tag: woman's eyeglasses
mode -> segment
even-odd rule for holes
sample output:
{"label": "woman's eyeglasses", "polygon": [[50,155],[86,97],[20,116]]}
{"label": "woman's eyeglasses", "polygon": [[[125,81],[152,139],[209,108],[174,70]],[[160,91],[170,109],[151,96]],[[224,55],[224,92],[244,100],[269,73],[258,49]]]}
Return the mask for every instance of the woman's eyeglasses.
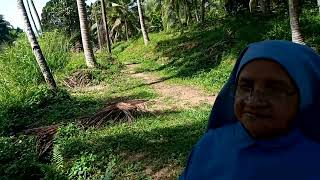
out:
{"label": "woman's eyeglasses", "polygon": [[253,95],[264,99],[271,100],[277,100],[280,98],[284,98],[295,95],[296,94],[296,90],[289,90],[290,88],[282,86],[274,86],[263,88],[263,90],[259,91],[254,91],[254,88],[251,86],[253,85],[243,84],[237,84],[236,86],[232,87],[233,89],[233,95],[234,97],[247,98],[254,96]]}

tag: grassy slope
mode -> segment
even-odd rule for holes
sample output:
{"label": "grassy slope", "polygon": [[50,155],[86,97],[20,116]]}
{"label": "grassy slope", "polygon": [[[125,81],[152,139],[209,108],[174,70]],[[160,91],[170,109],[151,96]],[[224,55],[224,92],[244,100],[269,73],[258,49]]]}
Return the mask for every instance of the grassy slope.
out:
{"label": "grassy slope", "polygon": [[[61,128],[56,138],[52,159],[51,171],[47,171],[48,177],[59,174],[63,177],[84,179],[88,177],[95,179],[102,177],[110,177],[118,179],[128,178],[131,179],[148,179],[155,175],[164,171],[161,176],[175,179],[177,175],[181,173],[182,167],[184,166],[186,158],[191,148],[204,131],[210,107],[208,106],[203,106],[193,109],[165,111],[160,111],[155,114],[143,114],[137,118],[135,122],[131,124],[110,124],[106,127],[99,129],[92,129],[84,130],[79,128],[72,124],[67,125]],[[74,102],[65,104],[59,104],[59,111],[50,114],[59,114],[63,116],[70,113],[78,116],[84,113],[88,114],[92,113],[91,109],[95,110],[102,107],[103,103],[109,102],[119,98],[124,99],[136,99],[140,98],[149,99],[153,99],[158,96],[150,87],[146,86],[139,80],[130,78],[120,72],[118,72],[113,75],[103,80],[102,84],[106,84],[108,89],[101,91],[89,93],[72,93],[72,98]],[[86,110],[80,114],[79,109]],[[80,104],[85,106],[78,107]],[[62,112],[61,109],[67,109]]]}
{"label": "grassy slope", "polygon": [[[10,178],[17,178],[17,175],[32,176],[33,178],[45,175],[48,179],[57,178],[63,178],[98,179],[104,177],[139,179],[151,178],[151,176],[161,172],[174,179],[180,173],[190,149],[205,130],[206,122],[210,107],[206,106],[192,109],[169,111],[160,111],[155,114],[141,114],[133,124],[111,124],[100,129],[83,130],[72,124],[80,117],[89,116],[101,108],[107,103],[119,99],[153,99],[158,96],[153,90],[138,79],[133,79],[120,72],[123,66],[115,64],[108,67],[94,70],[96,79],[103,88],[99,90],[62,92],[57,98],[44,100],[39,104],[31,106],[16,107],[15,111],[10,113],[6,123],[12,118],[11,129],[21,130],[27,127],[36,127],[59,123],[64,123],[55,139],[53,154],[49,157],[50,165],[44,164],[35,153],[35,140],[22,136],[16,138],[3,136],[0,140],[0,148],[6,150],[1,152],[1,174]],[[69,62],[66,66],[66,72],[55,74],[61,87],[62,80],[76,69],[83,68],[84,60],[82,55],[73,54]],[[102,64],[110,59],[102,54],[97,54],[98,60]],[[21,155],[21,159],[16,159],[17,154]],[[37,96],[46,95],[41,93]]]}
{"label": "grassy slope", "polygon": [[[211,24],[201,25],[192,29],[182,30],[180,32],[167,34],[165,33],[155,33],[150,35],[151,42],[149,46],[145,47],[141,39],[131,42],[120,43],[114,48],[118,53],[118,59],[125,63],[140,63],[139,71],[148,71],[153,72],[163,77],[169,78],[169,82],[185,84],[199,87],[209,92],[217,92],[222,86],[226,80],[240,51],[248,44],[254,42],[267,39],[283,39],[290,40],[291,37],[290,32],[289,21],[284,11],[279,14],[266,17],[256,16],[249,14],[236,17],[226,17],[222,19],[214,19]],[[319,44],[320,40],[316,34],[319,27],[320,29],[320,19],[316,11],[306,10],[303,14],[301,20],[302,28],[307,44],[319,50]]]}
{"label": "grassy slope", "polygon": [[[160,112],[154,115],[146,114],[139,116],[133,124],[110,124],[104,128],[83,130],[72,123],[79,117],[92,114],[106,103],[115,99],[133,99],[138,98],[153,99],[158,96],[154,91],[138,80],[129,78],[120,72],[122,66],[107,63],[108,71],[103,68],[95,71],[95,76],[107,89],[90,92],[72,92],[70,98],[68,95],[48,101],[33,108],[18,108],[19,112],[14,110],[13,125],[17,122],[25,122],[22,128],[28,125],[36,126],[47,125],[54,123],[66,123],[60,129],[54,143],[53,155],[49,157],[51,162],[48,166],[39,160],[32,145],[35,143],[32,139],[24,137],[16,138],[4,136],[0,138],[0,156],[1,174],[12,178],[20,174],[39,176],[47,175],[48,179],[60,178],[98,179],[102,177],[112,177],[116,179],[149,179],[153,176],[167,175],[174,179],[181,171],[191,147],[204,132],[210,107],[206,106],[190,109]],[[205,27],[191,29],[169,34],[163,33],[151,34],[151,44],[145,48],[141,39],[120,43],[114,47],[114,53],[122,63],[140,63],[139,71],[152,71],[160,76],[169,78],[168,82],[185,84],[199,87],[209,92],[217,92],[225,81],[240,50],[248,43],[264,39],[290,39],[287,19],[279,16],[275,17],[257,18],[244,15],[238,18],[230,17],[223,20],[216,20]],[[308,44],[318,48],[319,42],[316,33],[320,26],[319,18],[315,12],[308,12],[303,16],[302,23]],[[62,79],[76,69],[84,68],[83,56],[74,54],[65,66],[63,71],[57,71],[56,76],[61,86]],[[101,53],[97,58],[102,65],[109,60]],[[37,96],[43,96],[40,92]],[[16,156],[22,157],[17,160]]]}

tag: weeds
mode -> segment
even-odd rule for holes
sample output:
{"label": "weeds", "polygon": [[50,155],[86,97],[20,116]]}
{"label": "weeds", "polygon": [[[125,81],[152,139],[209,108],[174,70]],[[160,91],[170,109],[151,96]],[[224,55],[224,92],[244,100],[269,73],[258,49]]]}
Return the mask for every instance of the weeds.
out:
{"label": "weeds", "polygon": [[[139,113],[131,124],[111,122],[106,124],[98,129],[91,127],[83,128],[76,123],[84,117],[94,117],[97,112],[111,102],[131,101],[137,99],[152,100],[161,96],[139,79],[134,79],[122,72],[124,64],[135,63],[139,64],[137,71],[148,71],[168,80],[165,82],[182,84],[199,87],[211,93],[217,93],[226,80],[241,49],[251,42],[267,39],[290,39],[288,21],[284,15],[277,15],[265,17],[256,17],[246,14],[235,17],[215,14],[215,19],[201,28],[193,27],[170,33],[153,33],[149,36],[151,40],[148,46],[144,46],[142,38],[115,44],[113,48],[114,55],[110,56],[103,51],[96,54],[99,67],[90,71],[90,90],[77,89],[72,87],[66,88],[63,84],[63,80],[71,76],[76,72],[86,68],[84,57],[82,53],[69,53],[68,39],[58,32],[45,33],[40,42],[48,62],[60,87],[58,94],[54,97],[45,86],[26,38],[22,35],[13,46],[8,46],[1,50],[0,59],[0,173],[3,178],[12,179],[22,176],[34,179],[148,179],[160,177],[174,180],[181,173],[190,150],[194,144],[205,131],[210,105],[201,105],[192,109],[187,108],[178,110],[162,110],[152,113]],[[60,125],[54,137],[50,137],[53,147],[43,160],[37,156],[36,137],[30,137],[19,135],[23,130],[53,125]],[[307,43],[315,48],[319,49],[320,40],[317,36],[317,32],[320,27],[320,20],[316,11],[306,10],[303,14],[301,21]],[[105,111],[101,111],[103,115],[109,114],[110,108]]]}

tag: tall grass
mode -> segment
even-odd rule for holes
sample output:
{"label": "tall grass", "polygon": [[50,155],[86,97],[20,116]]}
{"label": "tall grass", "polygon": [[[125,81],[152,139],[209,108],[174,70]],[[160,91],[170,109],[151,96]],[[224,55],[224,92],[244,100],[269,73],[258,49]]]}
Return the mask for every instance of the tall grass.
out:
{"label": "tall grass", "polygon": [[[45,84],[44,79],[39,69],[29,43],[25,35],[21,35],[11,46],[6,46],[0,53],[0,134],[7,134],[4,132],[11,132],[10,127],[14,127],[19,126],[20,122],[18,122],[17,112],[25,111],[27,113],[32,106],[45,101],[52,96]],[[62,73],[70,60],[69,45],[68,39],[62,33],[56,32],[46,32],[39,40],[40,45],[49,66],[54,75]]]}
{"label": "tall grass", "polygon": [[[30,97],[36,92],[44,89],[44,80],[38,67],[30,45],[25,35],[21,35],[12,46],[5,47],[0,54],[0,109],[5,109],[11,106],[27,102]],[[42,48],[44,55],[53,73],[63,70],[70,58],[69,51],[69,46],[68,39],[59,32],[47,32],[39,39],[41,48]]]}

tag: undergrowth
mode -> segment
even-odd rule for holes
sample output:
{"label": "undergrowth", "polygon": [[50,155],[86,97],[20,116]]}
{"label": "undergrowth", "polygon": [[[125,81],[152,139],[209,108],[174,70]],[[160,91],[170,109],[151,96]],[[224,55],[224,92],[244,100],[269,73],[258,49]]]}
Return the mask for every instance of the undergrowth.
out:
{"label": "undergrowth", "polygon": [[[235,16],[226,16],[213,19],[204,24],[185,30],[185,29],[172,33],[153,33],[149,36],[151,40],[149,46],[144,46],[142,39],[117,45],[115,49],[116,54],[120,61],[124,63],[135,63],[139,64],[138,71],[147,71],[155,73],[167,79],[169,83],[176,83],[200,87],[204,90],[210,93],[217,93],[226,81],[237,57],[244,48],[249,44],[258,41],[269,39],[278,39],[291,40],[291,34],[288,15],[284,12],[278,12],[278,13],[266,16],[246,14]],[[319,50],[319,39],[317,35],[317,31],[320,27],[320,21],[317,10],[308,8],[302,13],[301,22],[302,31],[305,37],[306,43],[317,50]]]}
{"label": "undergrowth", "polygon": [[[180,109],[164,110],[153,113],[147,113],[137,116],[133,123],[109,124],[99,129],[89,128],[85,129],[79,126],[77,122],[81,118],[91,116],[109,103],[114,101],[138,99],[154,100],[160,96],[149,85],[122,72],[125,64],[135,63],[139,64],[137,71],[143,72],[147,71],[165,78],[168,83],[177,83],[200,88],[210,93],[217,93],[226,80],[240,51],[249,43],[266,39],[283,39],[290,40],[290,33],[287,15],[283,13],[264,17],[247,14],[236,16],[218,16],[199,27],[193,26],[188,29],[184,28],[171,32],[150,33],[150,45],[145,46],[142,38],[118,43],[113,45],[113,57],[104,52],[96,53],[96,57],[100,67],[89,70],[86,67],[83,53],[70,53],[68,39],[58,32],[47,32],[39,39],[42,49],[59,87],[59,91],[55,96],[47,89],[40,73],[26,37],[22,36],[12,45],[1,50],[0,59],[0,179],[40,179],[150,179],[159,177],[169,179],[176,179],[183,169],[188,154],[192,146],[205,131],[210,106],[204,105],[190,109]],[[34,137],[22,135],[21,131],[27,128],[34,128],[54,124],[61,124],[55,137],[52,152],[44,159],[39,158],[36,151],[36,141]],[[301,20],[302,28],[307,44],[319,50],[319,39],[316,32],[320,29],[320,21],[317,11],[304,10]],[[90,86],[71,89],[65,88],[63,80],[79,70],[87,70],[93,77]]]}

